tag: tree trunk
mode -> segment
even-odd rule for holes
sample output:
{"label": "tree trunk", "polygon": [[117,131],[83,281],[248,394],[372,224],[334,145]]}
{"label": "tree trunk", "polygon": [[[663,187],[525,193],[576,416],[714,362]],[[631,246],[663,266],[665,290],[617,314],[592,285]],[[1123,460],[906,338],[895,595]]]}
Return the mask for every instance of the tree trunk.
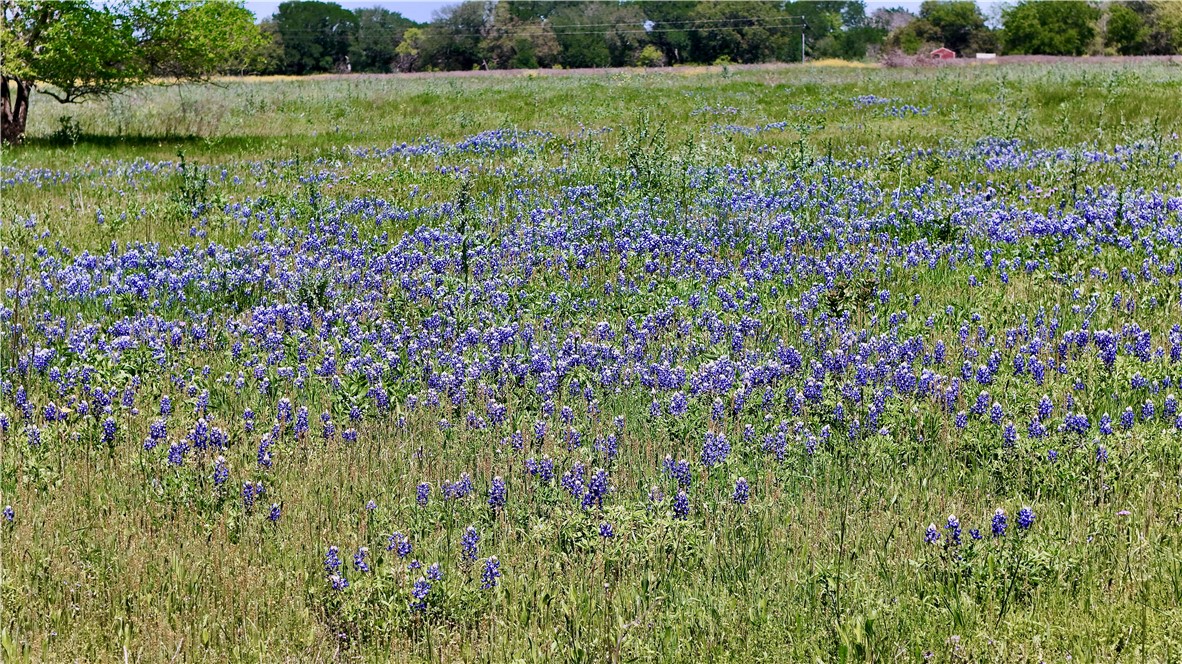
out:
{"label": "tree trunk", "polygon": [[[16,145],[22,142],[26,130],[29,99],[33,86],[33,82],[29,80],[15,79],[4,77],[0,80],[0,142]],[[15,97],[10,88],[15,84]]]}

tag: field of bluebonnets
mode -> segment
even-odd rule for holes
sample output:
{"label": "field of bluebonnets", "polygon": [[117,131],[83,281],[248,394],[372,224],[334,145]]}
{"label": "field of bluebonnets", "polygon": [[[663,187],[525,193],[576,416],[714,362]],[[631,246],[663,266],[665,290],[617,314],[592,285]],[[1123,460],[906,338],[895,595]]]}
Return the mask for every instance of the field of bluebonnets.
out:
{"label": "field of bluebonnets", "polygon": [[329,659],[475,661],[1176,661],[1182,651],[1182,244],[1182,69],[1170,64],[1107,64],[880,70],[819,67],[551,77],[376,78],[228,81],[219,86],[148,90],[70,110],[35,105],[29,145],[5,151],[2,173],[2,595],[4,661],[304,661]]}

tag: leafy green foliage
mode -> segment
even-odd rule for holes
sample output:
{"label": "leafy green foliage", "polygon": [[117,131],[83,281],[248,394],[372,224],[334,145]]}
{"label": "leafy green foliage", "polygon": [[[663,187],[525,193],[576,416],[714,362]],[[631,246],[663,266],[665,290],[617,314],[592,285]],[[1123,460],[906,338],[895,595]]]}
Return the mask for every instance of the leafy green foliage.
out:
{"label": "leafy green foliage", "polygon": [[490,65],[500,69],[505,69],[549,67],[557,63],[561,48],[551,25],[537,20],[521,19],[514,15],[508,4],[496,3],[490,23],[486,25],[480,46],[483,57]]}
{"label": "leafy green foliage", "polygon": [[415,26],[414,22],[407,19],[400,14],[380,7],[355,10],[357,27],[349,46],[349,59],[352,70],[362,72],[391,72],[395,67],[398,54],[396,49],[402,41],[406,30]]}
{"label": "leafy green foliage", "polygon": [[285,71],[296,74],[312,73],[333,71],[344,67],[350,51],[350,43],[358,29],[358,16],[335,3],[305,0],[289,1],[280,4],[275,19],[278,33],[282,40]]}
{"label": "leafy green foliage", "polygon": [[987,30],[984,18],[975,2],[971,0],[958,0],[947,2],[936,0],[924,0],[920,10],[920,19],[926,21],[940,33],[943,46],[960,53],[967,50],[975,34]]}
{"label": "leafy green foliage", "polygon": [[204,80],[244,62],[264,42],[250,12],[237,3],[151,0],[99,6],[80,0],[3,3],[4,25],[0,66],[5,92],[5,120],[16,119],[19,125],[5,131],[5,140],[18,140],[24,129],[23,114],[7,112],[9,80],[23,83],[65,104],[110,95],[157,78],[194,81]]}
{"label": "leafy green foliage", "polygon": [[649,41],[643,27],[646,19],[643,10],[638,4],[609,2],[594,0],[589,2],[563,3],[553,13],[551,19],[557,38],[562,50],[560,61],[564,67],[587,67],[630,66],[634,64],[636,54]]}
{"label": "leafy green foliage", "polygon": [[1061,2],[1021,2],[1005,11],[1003,16],[1005,26],[1003,39],[1006,54],[1081,55],[1085,53],[1095,33],[1095,22],[1100,16],[1100,11],[1092,5],[1081,0],[1065,0]]}
{"label": "leafy green foliage", "polygon": [[1108,9],[1108,18],[1105,35],[1105,44],[1122,55],[1134,55],[1143,51],[1149,32],[1143,18],[1135,11],[1126,5],[1119,3],[1112,3]]}

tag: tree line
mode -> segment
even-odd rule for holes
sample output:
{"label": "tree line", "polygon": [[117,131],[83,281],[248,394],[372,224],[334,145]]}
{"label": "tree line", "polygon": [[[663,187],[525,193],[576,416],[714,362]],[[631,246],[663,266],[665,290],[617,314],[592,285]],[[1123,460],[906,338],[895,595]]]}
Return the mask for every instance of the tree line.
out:
{"label": "tree line", "polygon": [[917,14],[901,8],[870,12],[861,1],[779,2],[721,2],[712,0],[636,1],[469,0],[439,10],[431,21],[422,25],[381,7],[348,10],[333,2],[295,0],[282,3],[276,13],[259,24],[268,41],[254,66],[255,74],[299,74],[323,72],[394,72],[565,67],[611,67],[717,63],[800,62],[802,57],[861,60],[891,51],[917,55],[942,46],[969,57],[977,53],[1072,55],[1134,55],[1175,54],[1182,48],[1182,3],[1159,0],[1101,3],[1072,0],[1053,2],[1021,1],[988,18],[973,0],[923,2]]}
{"label": "tree line", "polygon": [[987,18],[973,0],[924,1],[916,14],[903,9],[880,9],[868,14],[862,1],[771,2],[698,0],[636,1],[470,0],[439,10],[432,21],[422,25],[381,7],[348,10],[333,2],[296,0],[281,3],[274,15],[259,21],[240,2],[193,0],[126,0],[105,4],[84,0],[0,0],[0,139],[9,144],[23,140],[30,99],[35,92],[67,104],[105,96],[145,83],[203,81],[222,74],[308,74],[324,72],[393,72],[560,67],[647,67],[699,63],[795,62],[807,58],[865,59],[894,51],[920,55],[943,45],[963,57],[979,53],[1074,55],[1168,55],[1182,51],[1182,2],[1159,0],[1108,2],[1022,0]]}

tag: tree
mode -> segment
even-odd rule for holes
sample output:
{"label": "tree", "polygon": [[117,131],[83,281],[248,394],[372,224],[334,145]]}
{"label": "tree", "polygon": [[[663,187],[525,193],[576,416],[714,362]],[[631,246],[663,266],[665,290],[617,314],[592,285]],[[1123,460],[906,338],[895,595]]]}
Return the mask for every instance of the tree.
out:
{"label": "tree", "polygon": [[505,69],[549,67],[556,62],[561,49],[551,26],[538,19],[520,19],[511,14],[506,3],[496,3],[491,20],[486,26],[481,48],[484,57],[496,68]]}
{"label": "tree", "polygon": [[1109,6],[1109,12],[1105,36],[1105,45],[1115,50],[1122,55],[1135,55],[1143,52],[1148,34],[1144,19],[1135,11],[1126,5],[1115,3]]}
{"label": "tree", "polygon": [[871,24],[881,29],[885,29],[888,33],[892,33],[904,27],[917,19],[916,15],[905,9],[900,7],[894,8],[880,8],[875,10],[869,18]]}
{"label": "tree", "polygon": [[280,3],[275,19],[283,43],[285,73],[298,74],[335,71],[347,68],[350,44],[357,28],[357,15],[333,2],[294,0]]}
{"label": "tree", "polygon": [[889,49],[897,50],[910,55],[915,55],[926,48],[940,46],[943,42],[943,33],[927,20],[919,19],[906,24],[901,28],[891,33],[886,40],[886,44]]}
{"label": "tree", "polygon": [[661,2],[645,2],[641,4],[647,24],[652,28],[648,36],[652,45],[663,52],[665,61],[675,63],[697,61],[692,52],[690,29],[693,11],[697,4],[697,0],[670,0]]}
{"label": "tree", "polygon": [[1135,11],[1145,22],[1147,33],[1145,39],[1144,53],[1150,55],[1169,55],[1178,53],[1182,46],[1182,3],[1165,0],[1148,0],[1128,3],[1129,7]]}
{"label": "tree", "polygon": [[655,67],[663,67],[666,63],[664,54],[659,48],[652,44],[648,44],[639,52],[636,58],[636,65],[644,68]]}
{"label": "tree", "polygon": [[440,70],[469,70],[484,63],[480,47],[489,7],[485,2],[478,0],[469,0],[458,4],[445,7],[435,12],[432,22],[425,28],[419,57],[422,64]]}
{"label": "tree", "polygon": [[801,28],[787,26],[795,23],[775,5],[762,2],[725,2],[710,1],[700,3],[691,14],[696,23],[691,33],[695,57],[701,61],[711,62],[723,57],[739,63],[754,63],[780,59],[786,61],[788,51],[797,40],[790,37],[790,32],[798,35]]}
{"label": "tree", "polygon": [[379,7],[365,9],[358,9],[354,11],[357,27],[349,48],[349,60],[352,70],[366,72],[390,72],[393,68],[397,57],[396,48],[403,38],[404,33],[408,28],[415,27],[416,23],[395,12]]}
{"label": "tree", "polygon": [[551,23],[562,49],[561,64],[567,67],[620,67],[634,65],[636,56],[648,41],[645,25],[646,17],[638,3],[626,3],[593,1],[563,3],[552,12]]}
{"label": "tree", "polygon": [[984,17],[979,10],[976,3],[971,0],[960,0],[948,2],[933,0],[925,0],[920,7],[920,19],[926,21],[939,32],[943,46],[961,54],[969,54],[970,48],[975,36],[983,32],[988,32]]}
{"label": "tree", "polygon": [[[831,57],[858,59],[865,57],[869,45],[882,43],[888,31],[866,16],[864,3],[859,1],[836,1],[828,0],[820,2],[796,2],[785,5],[784,12],[793,24],[796,16],[802,16],[807,26],[805,30],[806,41],[814,57]],[[787,28],[789,41],[789,52],[786,58],[792,61],[800,61],[799,41],[791,38],[800,28]]]}
{"label": "tree", "polygon": [[1066,55],[1078,56],[1084,54],[1095,33],[1094,25],[1100,16],[1100,10],[1083,0],[1065,0],[1058,2],[1034,2],[1026,0],[1008,9],[1003,13],[1004,31],[1003,42],[1007,53],[1022,54]]}
{"label": "tree", "polygon": [[406,72],[413,71],[418,64],[425,37],[424,29],[417,27],[407,28],[403,35],[402,40],[395,49],[396,57],[396,67],[399,71]]}
{"label": "tree", "polygon": [[263,38],[263,44],[256,52],[250,67],[250,72],[269,75],[283,73],[285,64],[283,40],[279,32],[277,23],[272,17],[259,22],[258,26]]}
{"label": "tree", "polygon": [[0,139],[8,143],[20,143],[26,130],[29,99],[34,90],[65,104],[110,95],[157,78],[169,81],[201,81],[232,68],[243,68],[264,41],[251,13],[240,5],[227,2],[206,3],[193,0],[130,0],[111,6],[97,6],[83,0],[3,1],[4,30],[0,31]]}

